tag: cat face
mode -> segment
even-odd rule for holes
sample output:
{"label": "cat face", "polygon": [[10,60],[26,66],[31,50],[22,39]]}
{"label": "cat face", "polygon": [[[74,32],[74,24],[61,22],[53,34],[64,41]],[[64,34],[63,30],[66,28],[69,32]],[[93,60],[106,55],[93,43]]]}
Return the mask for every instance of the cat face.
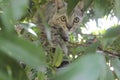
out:
{"label": "cat face", "polygon": [[83,12],[82,12],[80,7],[78,6],[75,7],[71,14],[71,15],[68,16],[67,13],[67,3],[66,3],[62,0],[54,0],[56,1],[54,5],[53,3],[49,4],[49,6],[47,8],[46,13],[47,17],[46,15],[46,19],[48,23],[51,27],[53,26],[57,28],[61,28],[59,29],[63,31],[59,31],[63,33],[60,33],[65,35],[63,36],[69,36],[69,34],[74,33],[79,26],[80,28],[81,21],[82,23],[83,16]]}
{"label": "cat face", "polygon": [[57,28],[57,26],[61,27],[64,31],[66,31],[70,34],[76,31],[77,28],[80,27],[80,24],[83,18],[83,12],[82,12],[80,7],[78,6],[77,5],[73,11],[72,11],[71,15],[68,16],[67,13],[67,3],[63,2],[65,1],[60,0],[56,0],[55,4],[53,4],[51,8],[52,8],[51,11],[51,12],[53,16],[51,16],[51,18],[48,23],[52,26],[56,26]]}
{"label": "cat face", "polygon": [[55,21],[57,22],[57,26],[58,25],[64,30],[65,30],[70,34],[76,31],[77,28],[80,27],[80,24],[82,20],[83,16],[81,12],[81,11],[78,10],[77,7],[75,8],[70,16],[67,15],[67,8],[63,7],[65,9],[61,9],[63,10],[60,14],[60,11],[56,13],[57,14],[53,16],[55,16]]}

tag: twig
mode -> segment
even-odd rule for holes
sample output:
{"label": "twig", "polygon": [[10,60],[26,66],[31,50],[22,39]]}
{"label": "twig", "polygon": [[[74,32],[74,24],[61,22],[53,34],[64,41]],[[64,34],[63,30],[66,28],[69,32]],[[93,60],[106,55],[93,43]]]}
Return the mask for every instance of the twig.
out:
{"label": "twig", "polygon": [[111,55],[115,56],[120,57],[120,54],[113,52],[111,52],[107,50],[103,50],[102,48],[98,47],[99,50]]}
{"label": "twig", "polygon": [[[120,54],[106,50],[103,50],[101,47],[98,47],[98,50],[103,51],[104,53],[112,55],[112,56],[117,56],[117,57],[120,57]],[[70,45],[69,46],[71,48],[72,47],[73,48],[73,47],[84,46],[84,47],[88,47],[90,44],[80,44],[80,43],[72,43],[72,42],[68,42]],[[96,42],[96,39],[93,40],[93,43]],[[92,44],[92,43],[91,43]]]}
{"label": "twig", "polygon": [[81,46],[87,47],[89,45],[85,44],[82,44],[75,42],[76,43],[72,42],[67,42],[69,43],[68,47],[73,47],[71,48]]}

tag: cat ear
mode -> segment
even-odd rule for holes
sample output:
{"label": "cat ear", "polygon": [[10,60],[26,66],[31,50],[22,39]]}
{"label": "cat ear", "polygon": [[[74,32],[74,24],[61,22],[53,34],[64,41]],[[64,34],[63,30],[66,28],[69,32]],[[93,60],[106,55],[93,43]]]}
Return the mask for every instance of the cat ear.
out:
{"label": "cat ear", "polygon": [[82,14],[83,16],[84,10],[84,0],[83,0],[79,1],[79,2],[76,7],[76,9],[80,11]]}
{"label": "cat ear", "polygon": [[55,0],[55,4],[57,8],[58,9],[62,8],[64,5],[64,1],[62,0]]}
{"label": "cat ear", "polygon": [[78,6],[80,10],[83,10],[84,8],[84,0],[83,0],[79,2]]}

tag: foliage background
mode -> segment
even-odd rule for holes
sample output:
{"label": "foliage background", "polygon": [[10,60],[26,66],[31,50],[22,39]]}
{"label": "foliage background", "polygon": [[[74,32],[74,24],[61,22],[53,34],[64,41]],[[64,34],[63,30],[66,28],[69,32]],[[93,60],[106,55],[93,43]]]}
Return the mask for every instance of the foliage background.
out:
{"label": "foliage background", "polygon": [[[0,80],[31,80],[35,79],[40,80],[111,80],[120,79],[120,59],[119,61],[120,53],[119,55],[120,49],[120,25],[118,24],[115,25],[106,30],[101,30],[95,33],[99,33],[97,34],[93,33],[89,34],[84,34],[80,32],[82,31],[79,32],[83,38],[80,42],[78,39],[74,40],[74,36],[71,36],[71,42],[77,42],[78,46],[73,48],[72,49],[71,47],[72,57],[68,56],[70,58],[69,61],[69,65],[61,69],[61,68],[56,71],[56,67],[60,66],[62,63],[63,56],[62,55],[62,51],[58,48],[55,55],[52,55],[53,59],[50,60],[52,61],[47,62],[48,56],[45,55],[45,52],[42,47],[38,38],[27,30],[30,29],[34,31],[34,33],[39,34],[39,31],[37,27],[33,27],[36,25],[33,25],[32,28],[29,24],[29,23],[34,21],[32,21],[33,16],[37,10],[38,10],[40,5],[44,5],[49,0],[0,0]],[[85,24],[91,19],[95,19],[97,23],[99,18],[110,15],[112,16],[116,16],[119,21],[120,15],[120,0],[82,0],[84,1],[84,5],[85,17],[83,22],[81,26],[86,28]],[[76,5],[80,0],[65,0],[68,4],[68,14],[73,10]],[[21,32],[17,31],[17,34],[13,26],[19,23],[21,23],[26,32],[21,35]],[[23,62],[25,63],[27,67],[23,69],[19,63],[19,62]],[[115,69],[112,72],[111,68]]]}

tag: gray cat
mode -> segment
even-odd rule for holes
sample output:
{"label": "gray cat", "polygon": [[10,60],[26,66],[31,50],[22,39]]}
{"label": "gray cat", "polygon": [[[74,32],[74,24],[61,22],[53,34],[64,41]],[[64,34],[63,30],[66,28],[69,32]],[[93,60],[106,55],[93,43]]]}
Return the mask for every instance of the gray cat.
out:
{"label": "gray cat", "polygon": [[[37,23],[40,28],[41,33],[40,35],[40,39],[45,49],[47,45],[47,49],[48,51],[48,46],[53,48],[57,48],[55,47],[60,46],[63,51],[67,56],[68,52],[67,43],[69,40],[69,35],[75,32],[78,27],[80,27],[81,21],[82,23],[83,15],[83,4],[82,2],[78,3],[76,7],[73,10],[69,16],[67,14],[67,3],[65,1],[61,0],[53,0],[55,1],[50,1],[46,4],[42,6],[41,5],[41,9],[42,10],[37,11],[37,12],[35,16],[37,16]],[[52,35],[47,34],[46,31],[46,26],[42,23],[45,21],[48,25],[50,27],[48,27],[50,31],[47,31]],[[44,17],[44,21],[43,19],[42,21],[40,16]],[[43,12],[42,14],[44,15],[41,15],[41,11]],[[47,38],[51,37],[50,38],[50,39]]]}

